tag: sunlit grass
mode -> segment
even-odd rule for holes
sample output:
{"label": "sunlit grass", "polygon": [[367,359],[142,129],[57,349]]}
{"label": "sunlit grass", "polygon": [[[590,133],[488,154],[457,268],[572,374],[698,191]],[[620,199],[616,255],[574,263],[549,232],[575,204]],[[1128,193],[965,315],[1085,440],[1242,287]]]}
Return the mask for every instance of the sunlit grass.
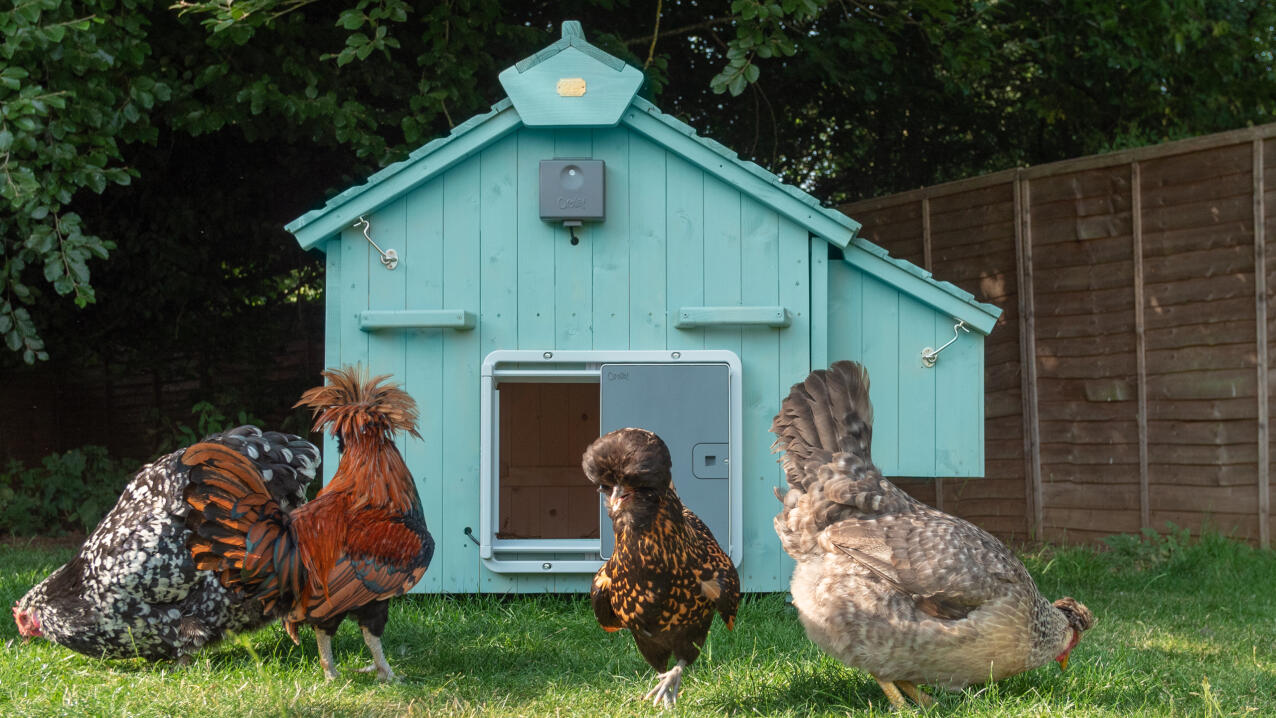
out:
{"label": "sunlit grass", "polygon": [[[369,661],[356,627],[347,622],[334,643],[341,680],[324,683],[309,631],[296,647],[277,626],[231,640],[197,655],[187,668],[138,660],[99,661],[41,641],[21,644],[10,620],[0,630],[0,715],[135,716],[396,716],[411,715],[572,716],[655,715],[661,712],[635,699],[655,682],[626,633],[608,634],[598,629],[584,597],[413,596],[394,602],[385,641],[389,661],[404,680],[389,686],[354,671]],[[961,692],[932,691],[940,705],[923,714],[950,716],[1276,716],[1276,557],[1214,536],[1199,542],[1180,541],[1148,560],[1126,550],[1102,553],[1084,549],[1039,549],[1023,557],[1048,596],[1073,595],[1091,607],[1099,622],[1076,651],[1066,674],[1052,665],[993,685],[971,687]],[[702,657],[687,675],[678,715],[886,716],[890,705],[872,679],[829,658],[808,642],[783,594],[748,597],[733,633],[716,624]],[[0,599],[6,606],[70,555],[70,550],[9,545],[0,546]]]}

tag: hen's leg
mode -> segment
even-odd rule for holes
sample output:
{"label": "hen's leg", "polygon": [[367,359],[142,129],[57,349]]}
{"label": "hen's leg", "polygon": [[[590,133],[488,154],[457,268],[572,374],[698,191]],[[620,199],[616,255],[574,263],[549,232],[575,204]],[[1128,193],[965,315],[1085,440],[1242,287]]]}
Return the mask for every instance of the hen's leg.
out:
{"label": "hen's leg", "polygon": [[901,680],[895,682],[896,686],[900,689],[921,707],[928,708],[936,703],[935,699],[930,696],[913,683]]}
{"label": "hen's leg", "polygon": [[907,703],[894,682],[885,681],[875,676],[873,676],[886,695],[891,702],[894,710],[901,711],[907,709]]}
{"label": "hen's leg", "polygon": [[324,672],[326,680],[334,680],[337,676],[331,646],[332,634],[327,632],[318,626],[315,626],[315,630],[321,666]]}
{"label": "hen's leg", "polygon": [[368,627],[362,627],[362,632],[365,642],[369,649],[373,659],[373,665],[358,670],[362,672],[369,672],[376,671],[380,680],[392,682],[398,680],[385,658],[380,638],[372,633]]}
{"label": "hen's leg", "polygon": [[677,695],[679,691],[682,672],[687,664],[685,660],[680,659],[672,669],[664,673],[658,674],[660,680],[656,686],[644,696],[644,700],[653,698],[653,706],[658,705],[663,701],[665,707],[673,707],[676,703]]}

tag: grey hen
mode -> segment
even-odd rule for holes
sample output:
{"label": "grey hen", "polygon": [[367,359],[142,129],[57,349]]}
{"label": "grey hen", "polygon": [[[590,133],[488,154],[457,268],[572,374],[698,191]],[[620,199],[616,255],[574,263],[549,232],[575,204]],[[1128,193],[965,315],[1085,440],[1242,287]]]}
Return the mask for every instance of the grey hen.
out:
{"label": "grey hen", "polygon": [[846,664],[872,674],[897,709],[906,706],[901,690],[923,706],[934,701],[915,684],[933,684],[953,688],[1014,675],[1056,660],[1064,668],[1082,633],[1094,624],[1090,610],[1067,596],[1052,604],[1042,597],[1027,570],[1001,542],[978,527],[916,501],[885,479],[871,461],[872,414],[867,373],[856,363],[840,361],[793,386],[772,426],[789,487],[774,525],[785,550],[797,561],[790,587],[799,618],[811,640]]}
{"label": "grey hen", "polygon": [[[20,634],[25,638],[42,637],[78,652],[97,657],[135,657],[182,660],[200,648],[221,639],[228,632],[259,628],[272,620],[260,601],[241,598],[221,585],[212,572],[197,570],[187,547],[186,506],[183,499],[191,469],[182,463],[183,448],[143,467],[127,485],[116,505],[90,534],[76,556],[19,599],[12,609]],[[306,486],[314,477],[320,460],[318,448],[299,437],[242,426],[203,440],[225,446],[248,458],[260,470],[275,500],[290,510],[304,503]]]}

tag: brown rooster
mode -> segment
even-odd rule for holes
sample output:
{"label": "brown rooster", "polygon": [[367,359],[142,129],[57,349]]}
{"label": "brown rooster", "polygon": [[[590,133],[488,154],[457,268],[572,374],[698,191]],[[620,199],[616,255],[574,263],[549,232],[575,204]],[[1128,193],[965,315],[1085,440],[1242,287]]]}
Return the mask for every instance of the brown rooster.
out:
{"label": "brown rooster", "polygon": [[953,688],[1014,675],[1056,660],[1065,669],[1070,653],[1094,622],[1091,612],[1069,596],[1051,603],[1042,597],[1027,570],[1001,542],[976,526],[916,501],[886,480],[871,462],[872,412],[867,374],[860,365],[843,360],[795,385],[772,424],[776,450],[785,449],[783,463],[789,487],[774,525],[785,550],[797,561],[790,589],[807,637],[843,662],[872,674],[897,709],[906,706],[901,690],[923,706],[934,701],[915,684],[934,684]]}
{"label": "brown rooster", "polygon": [[416,435],[416,403],[395,384],[383,384],[386,375],[367,380],[359,368],[324,371],[329,385],[308,390],[296,405],[313,407],[318,431],[326,424],[337,439],[341,457],[334,476],[312,501],[287,514],[265,491],[259,471],[240,455],[215,444],[195,444],[182,458],[192,471],[186,501],[191,508],[187,521],[194,532],[188,544],[197,567],[214,571],[224,585],[259,599],[281,616],[295,642],[299,622],[315,626],[321,665],[328,680],[337,677],[330,642],[347,613],[357,620],[374,661],[373,667],[383,681],[396,679],[384,656],[380,641],[387,619],[389,598],[403,594],[422,578],[432,556],[435,544],[426,527],[421,503],[409,471],[393,440],[395,430]]}
{"label": "brown rooster", "polygon": [[[677,699],[683,669],[697,659],[716,611],[732,630],[741,592],[737,571],[703,522],[682,504],[672,484],[670,454],[664,442],[652,432],[628,427],[598,438],[584,453],[582,467],[587,477],[605,498],[615,531],[615,552],[594,577],[591,593],[592,606],[599,624],[608,632],[629,628],[644,659],[658,672],[659,683],[643,697],[672,708]],[[671,654],[678,662],[666,672]]]}

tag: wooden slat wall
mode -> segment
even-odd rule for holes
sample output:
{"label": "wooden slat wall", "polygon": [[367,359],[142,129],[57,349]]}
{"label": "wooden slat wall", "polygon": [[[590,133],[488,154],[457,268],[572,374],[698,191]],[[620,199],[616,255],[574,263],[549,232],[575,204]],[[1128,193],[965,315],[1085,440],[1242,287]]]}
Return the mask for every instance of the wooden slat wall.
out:
{"label": "wooden slat wall", "polygon": [[[1007,537],[1038,537],[1056,541],[1094,541],[1105,535],[1174,523],[1197,530],[1207,525],[1266,546],[1271,537],[1269,404],[1272,388],[1267,379],[1276,308],[1268,276],[1276,264],[1269,247],[1276,196],[1276,124],[1164,145],[1012,171],[847,205],[842,210],[864,224],[862,236],[956,284],[1006,311],[986,344],[986,480],[900,481],[909,492]],[[1031,353],[1031,371],[1021,362],[1021,349]]]}
{"label": "wooden slat wall", "polygon": [[[789,384],[809,372],[812,343],[808,231],[652,141],[621,127],[578,131],[525,128],[504,137],[369,216],[373,237],[398,250],[401,262],[393,277],[377,263],[362,235],[346,236],[329,249],[341,262],[330,266],[329,351],[337,360],[365,359],[374,369],[406,373],[405,387],[423,404],[422,439],[404,442],[437,546],[433,566],[416,591],[507,592],[588,590],[589,575],[499,574],[484,568],[465,529],[479,530],[479,372],[484,357],[494,349],[579,350],[728,349],[740,355],[745,377],[742,416],[746,442],[742,496],[744,523],[741,579],[746,590],[779,590],[791,571],[770,527],[776,504],[772,489],[782,483],[782,471],[769,449],[768,426]],[[577,229],[580,244],[570,245],[566,230],[538,219],[538,160],[554,156],[603,158],[609,167],[608,220]],[[793,317],[789,327],[676,329],[667,320],[673,310],[702,305],[785,306]],[[360,310],[461,308],[479,315],[474,330],[411,329],[400,332],[363,332],[356,324]],[[545,535],[543,509],[556,502],[568,509],[563,534],[577,535],[575,503],[558,495],[557,476],[530,489],[519,488],[520,500],[540,503],[535,513],[508,517],[510,534]],[[510,465],[509,492],[500,495],[502,507],[512,504],[514,486],[528,476]],[[577,436],[574,467],[583,448]],[[548,465],[568,467],[561,456]],[[578,476],[577,487],[593,495]]]}

